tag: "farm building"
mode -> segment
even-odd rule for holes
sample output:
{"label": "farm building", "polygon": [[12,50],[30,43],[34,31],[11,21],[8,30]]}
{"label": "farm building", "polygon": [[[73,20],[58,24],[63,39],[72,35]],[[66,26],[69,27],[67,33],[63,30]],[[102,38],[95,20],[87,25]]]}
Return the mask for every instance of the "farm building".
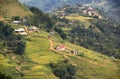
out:
{"label": "farm building", "polygon": [[33,32],[39,31],[38,30],[38,28],[34,26],[30,27],[28,29],[30,33]]}
{"label": "farm building", "polygon": [[27,35],[27,34],[24,28],[19,28],[15,30],[14,29],[15,34],[26,35]]}
{"label": "farm building", "polygon": [[58,47],[57,45],[55,49],[59,51],[65,51],[66,50],[66,46],[62,45],[59,45]]}
{"label": "farm building", "polygon": [[14,24],[18,24],[22,22],[20,21],[13,21]]}

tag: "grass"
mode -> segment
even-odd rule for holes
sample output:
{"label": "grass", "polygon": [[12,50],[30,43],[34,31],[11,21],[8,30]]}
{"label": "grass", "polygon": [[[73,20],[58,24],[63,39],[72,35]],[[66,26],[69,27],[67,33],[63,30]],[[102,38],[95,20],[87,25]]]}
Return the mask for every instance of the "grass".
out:
{"label": "grass", "polygon": [[[119,77],[119,72],[116,70],[114,70],[114,66],[107,67],[105,66],[101,66],[99,63],[95,64],[94,65],[94,61],[90,62],[87,60],[83,58],[78,58],[79,62],[75,61],[77,60],[71,60],[74,61],[76,63],[78,63],[76,64],[80,66],[77,67],[77,75],[78,79],[82,77],[87,78],[99,78],[97,79],[101,78],[105,78],[103,79],[115,77],[119,79],[120,75]],[[109,64],[107,63],[105,64],[103,65],[105,65]]]}
{"label": "grass", "polygon": [[[64,58],[60,55],[53,52],[49,50],[49,41],[47,37],[48,35],[48,33],[42,31],[39,33],[33,33],[32,35],[25,37],[28,39],[30,39],[30,41],[27,41],[26,45],[25,56],[24,54],[25,60],[25,61],[20,64],[21,65],[16,64],[8,58],[4,57],[1,53],[0,56],[0,60],[1,58],[0,65],[0,71],[3,70],[5,74],[10,73],[11,73],[10,75],[14,77],[14,79],[18,78],[16,79],[22,78],[18,75],[19,76],[14,75],[12,75],[14,71],[15,72],[14,74],[16,74],[16,73],[15,68],[17,67],[21,67],[20,70],[20,72],[24,74],[24,75],[23,79],[37,79],[35,78],[40,79],[59,79],[51,72],[53,71],[49,68],[48,64],[52,62],[56,63],[64,60]],[[9,71],[8,70],[8,73],[6,69],[10,69],[11,67],[13,70],[13,71]],[[17,58],[21,58],[19,57],[16,55]],[[14,63],[9,63],[12,62]]]}
{"label": "grass", "polygon": [[97,52],[83,48],[83,47],[68,43],[68,42],[63,43],[71,49],[78,49],[79,51],[79,53],[84,53],[84,56],[83,57],[79,56],[71,56],[71,55],[69,56],[70,60],[76,64],[77,64],[77,74],[76,74],[78,79],[85,78],[89,78],[87,79],[94,78],[99,78],[97,79],[102,78],[106,79],[110,78],[119,79],[120,77],[119,75],[120,71],[119,72],[120,68],[119,66],[118,68],[118,63],[113,62],[112,59],[111,59],[108,57],[104,55],[100,54]]}
{"label": "grass", "polygon": [[[63,42],[62,42],[63,40],[56,34],[52,36],[53,44],[54,48],[57,45],[61,44],[61,43],[68,47],[69,49],[73,50],[78,49],[79,53],[83,53],[85,55],[81,56],[77,56],[69,54],[65,54],[70,60],[70,62],[75,63],[77,66],[77,70],[76,75],[77,79],[102,79],[100,78],[107,79],[111,78],[114,79],[119,79],[120,77],[119,75],[120,71],[120,61],[115,59],[116,60],[111,59],[108,57],[104,55],[100,54],[97,52],[84,48],[80,46],[75,45],[65,41]],[[23,79],[59,79],[52,73],[52,69],[47,65],[52,62],[56,63],[64,60],[64,58],[60,55],[53,52],[49,50],[49,41],[47,37],[48,37],[48,33],[43,31],[39,32],[41,33],[33,33],[29,36],[26,36],[27,39],[31,39],[26,42],[25,59],[25,61],[19,66],[21,66],[21,70],[20,72],[24,74]],[[8,63],[12,61],[10,59],[5,57],[1,54],[0,55],[0,70],[4,70],[4,72],[9,73],[16,74],[14,68],[20,65],[18,65],[14,63]],[[7,71],[6,69],[10,70],[11,69],[14,71]],[[21,78],[22,79],[21,77],[15,77],[15,79],[17,78],[17,79]]]}
{"label": "grass", "polygon": [[66,28],[62,27],[61,29],[64,31],[69,31],[73,29],[71,28]]}
{"label": "grass", "polygon": [[[48,68],[50,67],[47,67],[48,64],[52,62],[55,62],[56,63],[60,61],[62,61],[65,59],[60,55],[55,53],[49,50],[49,40],[47,39],[48,33],[42,32],[41,34],[37,34],[35,33],[28,38],[32,41],[27,41],[26,50],[26,55],[31,61],[32,62],[38,63],[32,67],[31,66],[31,71],[26,74],[30,74],[32,76],[25,76],[26,79],[29,79],[29,77],[32,79],[36,78],[38,77],[34,75],[41,75],[43,76],[38,76],[39,78],[40,79],[40,78],[43,79],[49,75],[50,78],[51,76],[51,79],[56,79],[55,75],[54,77],[53,75],[51,71],[52,70]],[[50,75],[51,73],[52,75]]]}
{"label": "grass", "polygon": [[28,16],[33,14],[24,7],[23,8],[23,4],[22,6],[17,0],[7,0],[7,3],[6,0],[1,0],[0,2],[1,6],[0,11],[0,15],[3,16],[5,20],[7,20],[11,19],[12,16],[18,16],[23,17]]}
{"label": "grass", "polygon": [[85,27],[86,25],[86,28],[90,26],[91,25],[90,20],[94,19],[90,17],[79,16],[81,15],[72,14],[74,15],[72,15],[66,16],[67,19],[72,20],[78,21],[82,22]]}
{"label": "grass", "polygon": [[41,66],[35,66],[30,69],[34,70],[38,70],[44,68]]}
{"label": "grass", "polygon": [[10,61],[8,57],[4,57],[1,53],[0,56],[0,67],[11,67],[15,65]]}
{"label": "grass", "polygon": [[16,75],[18,74],[15,72],[15,68],[17,65],[15,62],[11,61],[8,57],[1,54],[0,55],[0,72],[5,73],[3,74],[9,75],[13,77],[13,76],[16,77],[12,79],[21,79],[21,77]]}
{"label": "grass", "polygon": [[[64,41],[64,43],[61,43],[68,47],[71,51],[72,50],[78,49],[80,55],[82,52],[83,56],[77,56],[69,54],[65,54],[69,57],[71,63],[75,63],[77,66],[77,70],[76,75],[77,79],[101,79],[101,78],[106,79],[112,78],[113,79],[119,79],[120,77],[119,75],[120,71],[119,72],[120,68],[120,63],[118,63],[119,62],[118,60],[115,61],[118,61],[116,64],[116,62],[113,62],[113,59],[110,58],[97,52],[87,49],[83,47],[72,44],[68,42]],[[53,40],[54,48],[57,45],[61,44],[60,40],[56,42],[56,40]]]}

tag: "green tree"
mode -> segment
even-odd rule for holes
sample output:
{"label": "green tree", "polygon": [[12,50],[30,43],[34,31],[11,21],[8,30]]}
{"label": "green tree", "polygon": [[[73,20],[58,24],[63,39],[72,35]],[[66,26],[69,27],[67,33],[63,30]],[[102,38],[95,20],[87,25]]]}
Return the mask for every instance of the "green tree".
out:
{"label": "green tree", "polygon": [[[33,25],[37,26],[46,30],[49,30],[50,31],[53,27],[55,23],[53,19],[47,14],[42,12],[42,11],[37,8],[33,7],[29,7],[30,11],[35,15],[33,17],[32,15],[30,22],[31,20],[30,24],[31,22],[31,25]],[[39,25],[44,25],[42,26]]]}
{"label": "green tree", "polygon": [[21,20],[20,16],[13,16],[12,19],[14,21],[20,21]]}
{"label": "green tree", "polygon": [[94,50],[100,52],[109,56],[113,56],[118,58],[120,54],[119,55],[118,49],[120,49],[120,40],[119,42],[120,38],[119,37],[120,29],[119,25],[115,25],[115,24],[108,21],[100,20],[96,20],[94,21],[93,19],[92,25],[88,28],[86,30],[85,26],[82,26],[78,25],[72,29],[69,33],[69,38],[71,39],[68,39],[72,42],[82,46],[86,48]]}
{"label": "green tree", "polygon": [[0,72],[0,79],[13,79],[11,77]]}
{"label": "green tree", "polygon": [[53,69],[53,73],[61,79],[75,79],[76,71],[76,67],[68,63],[62,62],[57,64],[53,63],[50,63],[50,65]]}
{"label": "green tree", "polygon": [[2,22],[0,22],[0,39],[4,39],[10,37],[8,36],[12,35],[14,29],[9,26],[10,25],[5,24]]}
{"label": "green tree", "polygon": [[25,42],[21,41],[17,43],[17,48],[15,52],[18,54],[23,55],[25,50],[26,44]]}
{"label": "green tree", "polygon": [[0,45],[2,45],[2,46],[7,48],[9,53],[9,51],[12,51],[16,54],[20,54],[20,55],[24,54],[25,46],[26,46],[25,41],[25,40],[22,36],[18,35],[16,35],[13,33],[14,29],[9,25],[5,24],[2,22],[0,22],[0,41],[1,41]]}
{"label": "green tree", "polygon": [[68,38],[67,37],[67,36],[61,28],[55,27],[54,26],[54,30],[64,39]]}

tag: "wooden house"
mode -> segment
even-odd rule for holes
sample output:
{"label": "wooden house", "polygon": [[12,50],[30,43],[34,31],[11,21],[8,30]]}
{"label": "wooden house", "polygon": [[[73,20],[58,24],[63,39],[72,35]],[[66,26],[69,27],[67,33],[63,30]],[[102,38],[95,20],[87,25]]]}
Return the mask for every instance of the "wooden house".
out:
{"label": "wooden house", "polygon": [[65,51],[66,50],[66,46],[62,45],[59,45],[58,47],[57,45],[55,49],[59,51]]}
{"label": "wooden house", "polygon": [[26,35],[27,35],[27,34],[24,28],[19,28],[15,30],[14,29],[15,34]]}

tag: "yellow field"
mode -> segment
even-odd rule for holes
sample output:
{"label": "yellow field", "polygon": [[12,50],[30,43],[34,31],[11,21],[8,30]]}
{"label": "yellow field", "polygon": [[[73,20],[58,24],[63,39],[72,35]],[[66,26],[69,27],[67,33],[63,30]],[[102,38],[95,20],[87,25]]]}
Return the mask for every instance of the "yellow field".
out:
{"label": "yellow field", "polygon": [[[87,78],[88,79],[107,79],[111,78],[114,79],[118,79],[120,78],[119,73],[120,73],[119,69],[120,71],[119,65],[120,67],[120,61],[116,59],[114,59],[114,60],[104,55],[100,54],[97,52],[87,49],[83,47],[72,44],[63,40],[58,36],[56,34],[52,36],[53,43],[53,47],[55,47],[57,45],[63,44],[68,48],[72,50],[74,50],[78,49],[80,55],[82,53],[84,54],[83,57],[81,56],[72,55],[64,52],[61,53],[65,55],[71,60],[69,61],[77,65],[77,70],[76,75],[77,79]],[[41,33],[33,33],[25,38],[30,39],[30,41],[27,41],[26,45],[25,56],[25,62],[23,62],[20,66],[21,67],[20,72],[22,72],[24,75],[23,79],[60,79],[52,73],[52,69],[47,65],[52,62],[56,63],[64,60],[63,56],[60,56],[62,55],[56,53],[49,50],[50,46],[49,48],[50,43],[49,45],[48,33],[43,31],[39,32]],[[8,63],[11,61],[10,59],[5,57],[1,54],[0,55],[0,68],[1,70],[4,66],[6,68],[4,69],[11,67],[15,67],[20,65],[18,65],[13,63]],[[119,63],[116,63],[117,61]],[[114,62],[115,60],[116,62]],[[9,72],[11,72],[10,70]],[[6,71],[7,73],[7,70]]]}
{"label": "yellow field", "polygon": [[76,14],[75,14],[73,15],[66,16],[67,19],[72,20],[79,21],[83,23],[86,27],[90,26],[91,23],[89,21],[94,19],[90,17],[88,17],[81,16]]}
{"label": "yellow field", "polygon": [[90,17],[86,17],[77,15],[69,15],[71,16],[66,16],[67,19],[72,20],[78,20],[82,22],[89,22],[87,21],[94,19]]}
{"label": "yellow field", "polygon": [[[29,77],[33,78],[34,79],[34,78],[45,79],[49,78],[50,79],[57,79],[57,77],[56,77],[52,74],[51,69],[50,69],[47,67],[45,66],[52,62],[55,62],[56,63],[60,61],[62,61],[65,59],[60,55],[55,53],[49,50],[49,41],[47,37],[48,35],[48,33],[40,31],[42,32],[39,34],[35,33],[30,36],[29,39],[32,41],[27,41],[26,52],[27,57],[32,61],[32,62],[37,63],[37,64],[31,67],[31,71],[25,74],[26,76],[23,78],[29,79]],[[27,76],[27,74],[30,74],[30,76]],[[41,75],[43,76],[38,76]]]}
{"label": "yellow field", "polygon": [[8,0],[6,4],[4,0],[3,3],[1,0],[0,5],[1,3],[0,13],[5,19],[9,19],[13,16],[18,16],[23,17],[28,16],[33,14],[31,12],[26,9],[28,8],[22,7],[24,6],[17,2],[19,1],[16,0]]}

